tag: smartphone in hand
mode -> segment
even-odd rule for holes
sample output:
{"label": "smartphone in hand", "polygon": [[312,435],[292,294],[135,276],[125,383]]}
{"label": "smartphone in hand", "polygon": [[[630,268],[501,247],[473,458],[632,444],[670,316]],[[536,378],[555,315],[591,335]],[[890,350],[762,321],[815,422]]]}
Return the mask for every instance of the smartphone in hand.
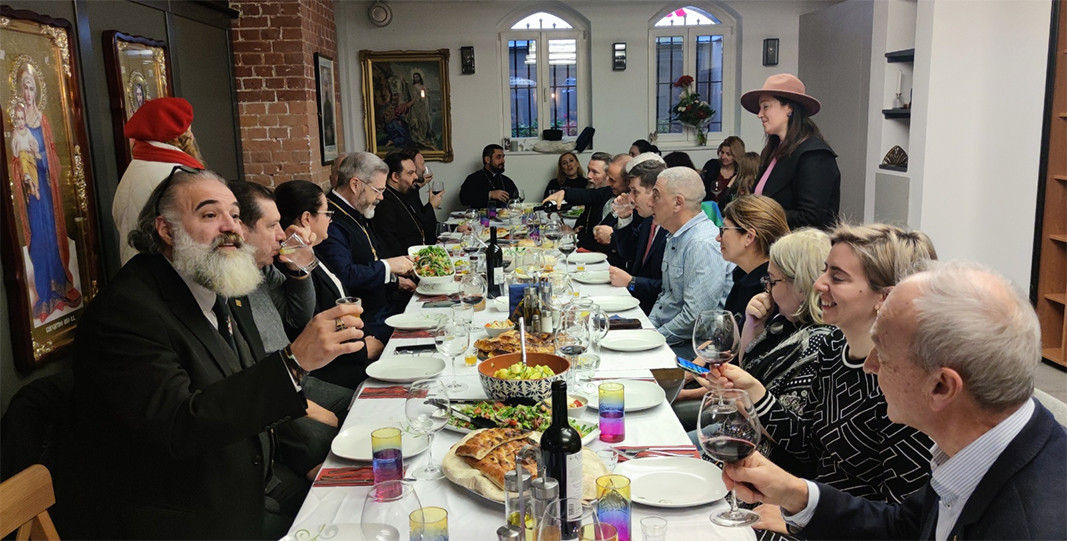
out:
{"label": "smartphone in hand", "polygon": [[690,361],[680,357],[677,357],[677,363],[680,368],[689,372],[693,373],[697,375],[704,375],[711,371],[707,368],[702,366],[697,365]]}

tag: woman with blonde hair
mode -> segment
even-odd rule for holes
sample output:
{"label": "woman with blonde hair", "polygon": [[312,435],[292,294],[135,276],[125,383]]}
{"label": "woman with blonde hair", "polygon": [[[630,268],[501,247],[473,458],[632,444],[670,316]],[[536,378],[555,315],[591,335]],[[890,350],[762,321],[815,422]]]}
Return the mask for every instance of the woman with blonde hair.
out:
{"label": "woman with blonde hair", "polygon": [[549,180],[544,192],[544,199],[556,192],[566,188],[588,188],[588,183],[581,165],[576,155],[572,152],[566,152],[561,154],[558,160],[555,178]]}
{"label": "woman with blonde hair", "polygon": [[[839,330],[813,341],[809,391],[798,395],[770,393],[767,382],[738,366],[722,365],[713,371],[721,384],[746,389],[751,395],[762,426],[779,453],[788,453],[794,461],[793,470],[814,480],[867,499],[897,502],[924,486],[930,470],[929,438],[912,428],[890,422],[886,412],[886,401],[878,386],[876,375],[865,373],[862,365],[874,346],[870,334],[877,312],[891,289],[922,260],[936,259],[936,253],[927,235],[884,224],[854,226],[840,225],[830,234],[831,246],[825,262],[825,270],[814,283],[824,323],[836,325]],[[755,526],[785,533],[785,526],[777,509],[764,507],[763,524]],[[756,370],[765,372],[768,367],[755,366]]]}

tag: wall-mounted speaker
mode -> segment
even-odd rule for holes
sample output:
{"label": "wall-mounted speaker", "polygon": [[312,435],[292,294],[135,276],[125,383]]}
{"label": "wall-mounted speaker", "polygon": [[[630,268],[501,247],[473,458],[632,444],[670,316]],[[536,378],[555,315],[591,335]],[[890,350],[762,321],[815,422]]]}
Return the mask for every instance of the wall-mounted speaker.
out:
{"label": "wall-mounted speaker", "polygon": [[384,27],[391,23],[392,17],[392,12],[390,7],[380,1],[377,1],[368,8],[368,18],[373,24],[379,27]]}

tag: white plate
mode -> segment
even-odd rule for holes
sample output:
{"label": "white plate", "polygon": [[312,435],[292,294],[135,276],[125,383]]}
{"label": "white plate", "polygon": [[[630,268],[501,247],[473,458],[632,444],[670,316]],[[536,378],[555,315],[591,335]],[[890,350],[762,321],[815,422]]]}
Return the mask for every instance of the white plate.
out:
{"label": "white plate", "polygon": [[640,329],[638,330],[620,330],[609,332],[601,342],[602,347],[617,351],[632,352],[644,351],[657,348],[665,344],[665,338],[657,331],[653,329]]}
{"label": "white plate", "polygon": [[602,262],[607,260],[607,254],[596,252],[580,252],[571,254],[569,258],[567,258],[569,263],[574,264],[592,264]]}
{"label": "white plate", "polygon": [[434,283],[420,282],[416,288],[416,293],[427,296],[446,295],[453,295],[459,292],[459,283],[452,281],[453,282],[439,283]]}
{"label": "white plate", "polygon": [[636,308],[640,305],[640,301],[636,298],[629,295],[611,295],[607,296],[594,296],[589,299],[606,312],[620,312]]}
{"label": "white plate", "polygon": [[[352,426],[342,431],[336,436],[331,445],[332,452],[336,455],[353,460],[372,461],[371,432],[386,426],[402,424],[400,421],[383,421],[378,424],[364,424]],[[425,451],[428,446],[428,440],[426,436],[418,436],[402,431],[402,456],[406,459],[417,455]]]}
{"label": "white plate", "polygon": [[586,284],[606,284],[610,283],[610,278],[609,271],[605,270],[599,270],[597,271],[585,271],[572,273],[571,277],[578,282]]}
{"label": "white plate", "polygon": [[[665,400],[665,392],[659,384],[653,381],[635,380],[606,380],[598,383],[614,382],[624,384],[624,412],[635,412],[655,407]],[[593,392],[588,401],[587,407],[595,409],[599,407],[597,394]]]}
{"label": "white plate", "polygon": [[366,372],[368,376],[383,381],[397,383],[409,383],[420,379],[431,378],[441,373],[445,367],[444,361],[438,358],[429,356],[394,355],[381,358],[367,367]]}
{"label": "white plate", "polygon": [[411,313],[404,313],[391,316],[385,320],[385,324],[395,329],[406,330],[418,330],[435,328],[439,325],[443,314]]}
{"label": "white plate", "polygon": [[614,474],[627,476],[631,482],[631,497],[633,502],[655,507],[676,508],[694,507],[716,501],[724,497],[728,491],[723,483],[721,470],[712,463],[700,459],[681,457],[649,457],[630,460],[620,463],[615,467]]}

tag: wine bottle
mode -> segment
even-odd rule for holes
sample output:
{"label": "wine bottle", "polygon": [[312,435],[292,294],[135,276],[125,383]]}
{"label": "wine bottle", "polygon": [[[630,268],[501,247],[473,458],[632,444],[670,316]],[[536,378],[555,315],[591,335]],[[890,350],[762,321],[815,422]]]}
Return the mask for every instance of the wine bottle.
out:
{"label": "wine bottle", "polygon": [[569,425],[567,407],[559,407],[567,403],[567,387],[565,381],[554,381],[551,388],[552,403],[558,405],[552,409],[552,423],[544,432],[540,441],[540,446],[545,463],[547,475],[558,480],[562,539],[577,539],[581,515],[582,479],[581,438],[577,431]]}
{"label": "wine bottle", "polygon": [[557,205],[556,201],[549,200],[541,205],[534,207],[533,211],[542,211],[549,214],[560,212],[565,212],[571,209],[574,206],[567,202]]}
{"label": "wine bottle", "polygon": [[497,237],[497,228],[494,226],[490,228],[490,241],[485,253],[486,265],[487,291],[487,296],[491,299],[504,294],[503,288],[505,283],[504,279],[503,252],[498,244]]}

